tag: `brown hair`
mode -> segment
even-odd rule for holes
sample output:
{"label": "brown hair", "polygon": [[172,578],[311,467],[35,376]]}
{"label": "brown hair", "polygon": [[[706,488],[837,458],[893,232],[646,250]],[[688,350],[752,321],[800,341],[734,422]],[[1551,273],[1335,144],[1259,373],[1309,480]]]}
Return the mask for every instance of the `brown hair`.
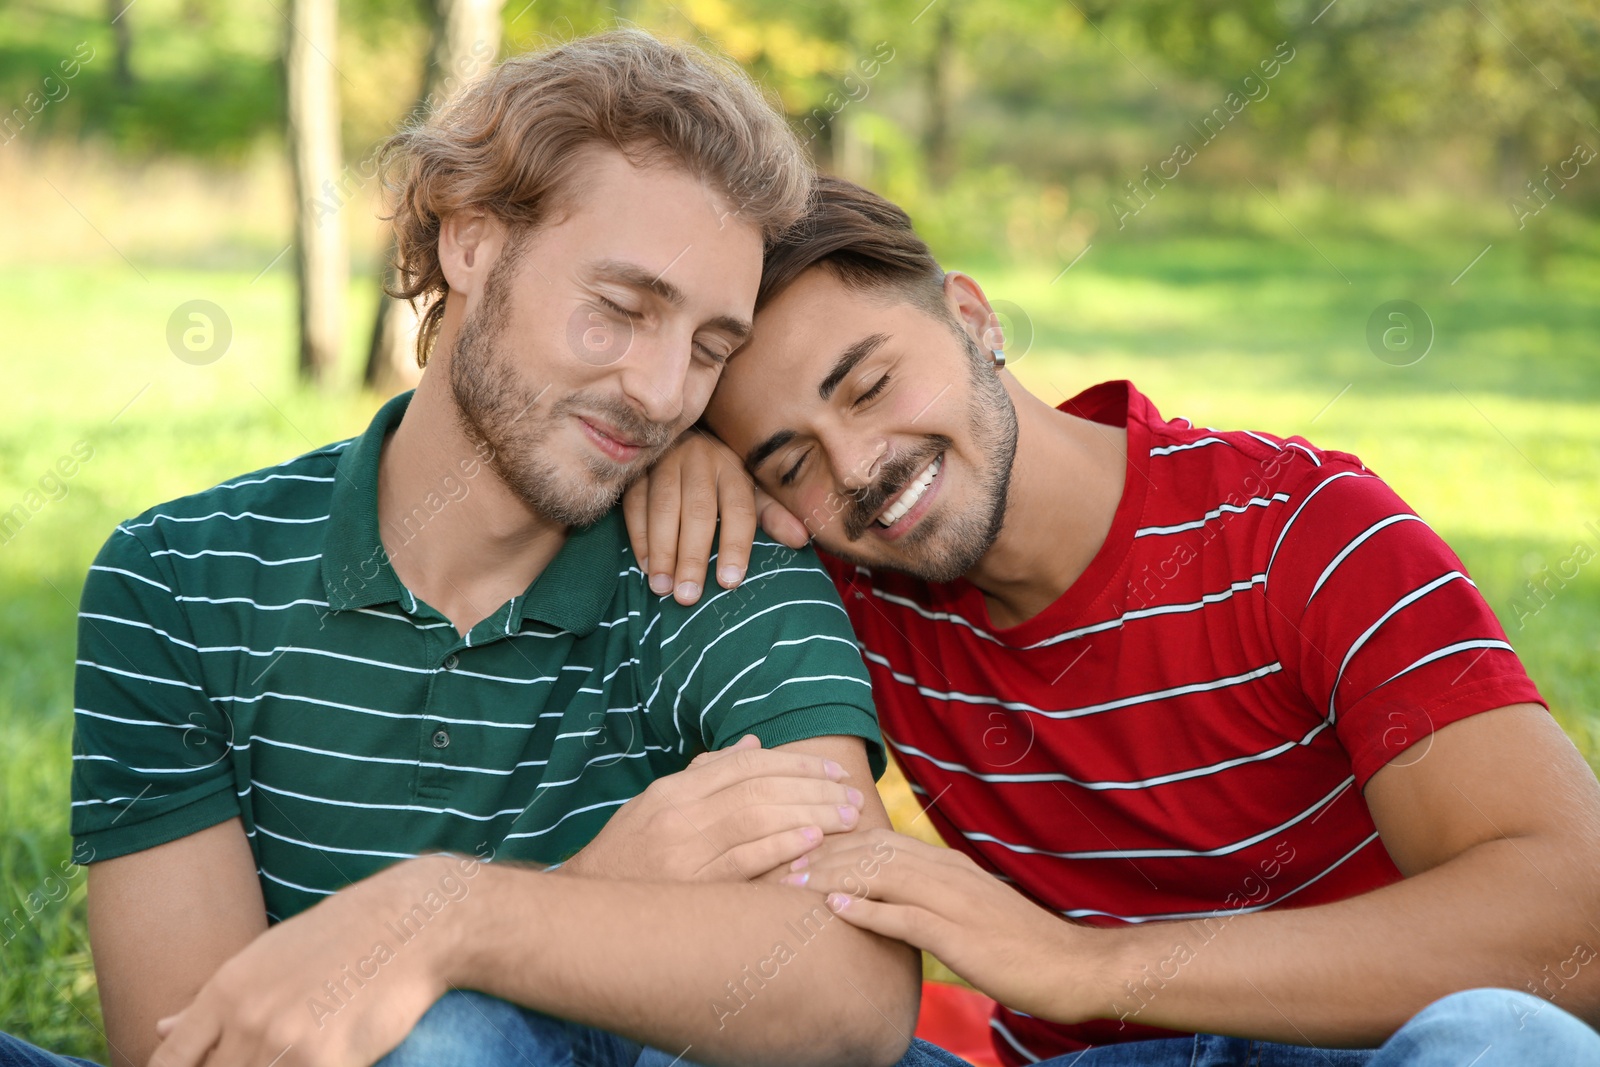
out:
{"label": "brown hair", "polygon": [[943,294],[943,271],[901,207],[852,182],[834,176],[819,176],[815,181],[806,213],[768,249],[756,305],[759,309],[794,282],[803,273],[818,264],[827,268],[847,287],[859,291],[890,290],[941,319],[952,318]]}
{"label": "brown hair", "polygon": [[636,165],[673,164],[717,188],[735,204],[734,214],[759,227],[769,240],[800,216],[812,178],[812,169],[796,137],[759,89],[737,66],[686,45],[669,45],[639,30],[615,30],[509,59],[471,85],[439,113],[396,134],[383,148],[385,182],[391,198],[397,250],[396,298],[429,301],[417,337],[417,365],[425,365],[442,321],[447,284],[437,255],[441,218],[469,208],[482,209],[508,225],[517,238],[559,215],[574,187],[582,149],[604,145],[620,150]]}

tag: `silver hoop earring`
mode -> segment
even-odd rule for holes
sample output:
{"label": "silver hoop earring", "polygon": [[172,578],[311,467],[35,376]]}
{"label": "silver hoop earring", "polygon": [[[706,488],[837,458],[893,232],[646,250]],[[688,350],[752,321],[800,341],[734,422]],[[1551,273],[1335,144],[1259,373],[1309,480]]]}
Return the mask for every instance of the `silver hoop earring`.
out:
{"label": "silver hoop earring", "polygon": [[1006,362],[1006,357],[1003,349],[992,349],[993,365],[997,370],[1004,369]]}

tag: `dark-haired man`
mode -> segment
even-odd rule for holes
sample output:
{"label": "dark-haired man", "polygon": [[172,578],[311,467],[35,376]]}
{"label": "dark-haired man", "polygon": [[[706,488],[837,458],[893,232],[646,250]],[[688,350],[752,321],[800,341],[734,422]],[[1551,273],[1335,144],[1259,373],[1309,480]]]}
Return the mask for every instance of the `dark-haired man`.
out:
{"label": "dark-haired man", "polygon": [[[813,558],[784,554],[733,618],[655,600],[632,558],[615,504],[620,490],[699,414],[724,362],[749,330],[765,240],[801,212],[811,176],[795,137],[749,81],[696,53],[624,31],[509,60],[397,143],[397,229],[408,295],[430,300],[420,352],[433,354],[417,391],[392,399],[361,435],[154,508],[116,527],[89,572],[80,611],[72,827],[87,873],[90,931],[113,1064],[167,1067],[317,1064],[412,1064],[752,1062],[890,1064],[906,1051],[918,1004],[915,952],[832,918],[814,892],[746,881],[813,849],[823,837],[889,825],[870,782],[883,763],[868,685],[834,589]],[[60,1064],[60,1059],[0,1034],[0,1064]]]}
{"label": "dark-haired man", "polygon": [[[879,830],[795,861],[787,882],[822,890],[847,922],[927,948],[1000,1004],[992,1023],[997,1051],[1012,1066],[1060,1057],[1062,1064],[1600,1064],[1600,1037],[1568,1012],[1600,1018],[1600,929],[1600,786],[1552,719],[1492,614],[1449,547],[1356,457],[1270,434],[1211,430],[1164,416],[1128,382],[1103,383],[1051,408],[1006,372],[995,315],[974,279],[942,271],[898,208],[845,181],[823,179],[809,215],[768,255],[753,337],[726,369],[705,418],[721,442],[693,434],[625,498],[637,552],[663,593],[677,557],[691,574],[703,570],[720,497],[722,584],[735,585],[757,514],[748,476],[761,486],[763,525],[791,545],[813,535],[843,597],[868,664],[885,736],[949,852]],[[844,893],[867,848],[894,849],[867,885],[870,899]]]}

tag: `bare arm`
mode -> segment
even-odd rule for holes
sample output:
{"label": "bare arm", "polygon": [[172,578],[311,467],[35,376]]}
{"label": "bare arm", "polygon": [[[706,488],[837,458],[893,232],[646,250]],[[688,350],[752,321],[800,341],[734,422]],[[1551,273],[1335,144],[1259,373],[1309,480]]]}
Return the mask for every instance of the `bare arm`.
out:
{"label": "bare arm", "polygon": [[88,873],[88,923],[112,1067],[143,1067],[158,1043],[155,1021],[185,1007],[218,968],[268,928],[253,856],[238,818],[151,849],[91,864]]}
{"label": "bare arm", "polygon": [[[1600,786],[1569,740],[1541,707],[1517,705],[1473,716],[1442,728],[1372,777],[1365,794],[1385,845],[1406,879],[1360,896],[1320,906],[1106,930],[1079,927],[1038,908],[961,857],[925,855],[920,843],[898,838],[896,855],[873,885],[874,901],[848,902],[840,913],[855,924],[919,944],[1008,1006],[1061,1022],[1114,1018],[1183,1030],[1217,1032],[1292,1043],[1356,1046],[1377,1045],[1425,1005],[1452,992],[1487,986],[1533,991],[1590,1022],[1600,1020],[1600,926]],[[812,861],[810,886],[838,888],[832,856]],[[965,925],[963,916],[982,912],[986,920]]]}
{"label": "bare arm", "polygon": [[[706,1063],[892,1064],[902,1056],[915,1024],[920,984],[919,957],[910,947],[837,922],[816,893],[753,884],[671,885],[541,877],[535,872],[489,867],[474,888],[475,906],[461,911],[460,953],[449,980],[560,1016],[629,1035],[675,1054],[691,1045],[687,1058]],[[831,758],[847,768],[855,782],[871,783],[863,742],[853,737],[825,737],[779,747]],[[889,828],[889,818],[875,790],[867,787],[858,829]]]}
{"label": "bare arm", "polygon": [[[768,884],[610,880],[436,855],[404,861],[339,892],[269,931],[227,962],[168,1027],[156,1061],[165,1067],[269,1061],[291,1047],[304,1063],[371,1063],[400,1042],[437,997],[451,987],[477,989],[543,1012],[627,1035],[704,1063],[893,1064],[902,1056],[915,1024],[921,976],[914,950],[835,920],[817,893]],[[783,747],[835,760],[858,782],[871,782],[863,741],[830,736]],[[355,995],[346,1006],[323,1006],[318,990],[355,980],[381,983],[382,996]],[[887,814],[872,789],[865,789],[859,827],[887,828]]]}
{"label": "bare arm", "polygon": [[[1490,711],[1445,727],[1377,773],[1367,785],[1366,798],[1386,849],[1407,878],[1388,887],[1331,905],[1241,915],[1209,941],[1196,922],[1131,934],[1116,948],[1114,973],[1126,979],[1170,956],[1179,941],[1194,946],[1195,959],[1151,1001],[1138,1020],[1166,1026],[1197,1026],[1294,1042],[1377,1044],[1433,999],[1468,988],[1490,986],[1536,991],[1592,1023],[1600,1018],[1600,967],[1572,967],[1571,956],[1585,944],[1592,960],[1600,944],[1593,917],[1600,913],[1600,790],[1593,774],[1548,714],[1533,705]],[[1566,961],[1569,978],[1557,988],[1540,985]]]}

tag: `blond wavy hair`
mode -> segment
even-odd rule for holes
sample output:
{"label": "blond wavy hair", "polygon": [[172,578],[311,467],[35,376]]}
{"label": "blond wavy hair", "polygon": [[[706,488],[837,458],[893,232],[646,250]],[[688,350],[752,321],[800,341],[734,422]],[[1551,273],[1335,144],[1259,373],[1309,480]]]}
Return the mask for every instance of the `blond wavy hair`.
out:
{"label": "blond wavy hair", "polygon": [[441,219],[466,209],[480,209],[506,223],[516,241],[559,215],[571,196],[582,150],[596,145],[616,148],[637,165],[672,164],[718,190],[731,201],[733,215],[759,228],[768,242],[802,215],[813,175],[806,153],[789,126],[760,90],[735,64],[687,45],[665,43],[639,30],[614,30],[508,59],[467,87],[440,111],[398,132],[382,148],[384,180],[396,238],[396,275],[389,295],[423,305],[416,347],[418,366],[425,366],[441,325],[448,286],[437,254]]}

